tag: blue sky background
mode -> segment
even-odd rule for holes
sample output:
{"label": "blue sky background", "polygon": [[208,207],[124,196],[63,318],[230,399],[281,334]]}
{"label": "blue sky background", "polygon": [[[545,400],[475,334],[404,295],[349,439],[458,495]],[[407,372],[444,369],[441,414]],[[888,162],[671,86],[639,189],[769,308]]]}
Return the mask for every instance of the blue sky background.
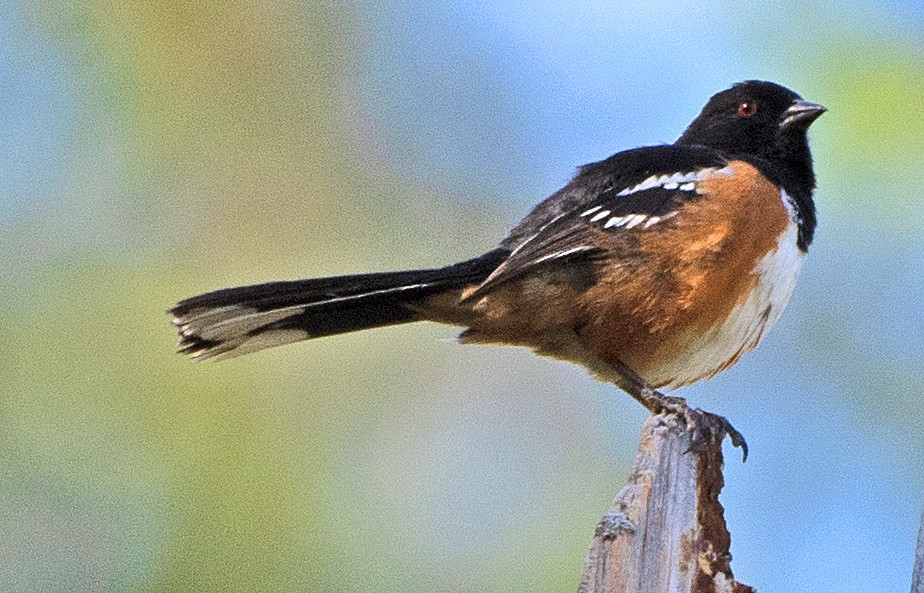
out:
{"label": "blue sky background", "polygon": [[576,166],[633,146],[674,141],[710,95],[740,79],[779,81],[831,110],[812,128],[820,227],[793,301],[773,334],[731,371],[681,392],[697,405],[727,416],[747,437],[753,453],[745,465],[728,449],[724,495],[736,577],[762,591],[882,592],[907,589],[924,488],[924,168],[924,10],[919,2],[852,3],[523,2],[219,3],[11,2],[0,3],[0,286],[0,580],[15,590],[573,591],[594,526],[627,476],[645,415],[631,399],[574,368],[515,349],[457,346],[452,328],[417,325],[315,341],[220,364],[193,365],[176,357],[164,309],[183,296],[220,286],[273,279],[445,264],[489,249],[528,209],[566,181]]}

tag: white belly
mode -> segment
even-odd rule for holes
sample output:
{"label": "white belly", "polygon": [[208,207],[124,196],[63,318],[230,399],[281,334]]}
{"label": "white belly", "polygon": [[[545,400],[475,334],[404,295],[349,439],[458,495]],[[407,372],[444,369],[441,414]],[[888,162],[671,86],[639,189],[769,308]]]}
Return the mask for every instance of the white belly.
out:
{"label": "white belly", "polygon": [[779,238],[776,248],[757,263],[753,271],[757,279],[757,285],[746,300],[737,304],[724,322],[713,327],[697,340],[690,357],[672,362],[672,368],[663,369],[660,375],[671,378],[664,388],[674,389],[714,375],[735,363],[741,355],[753,349],[764,335],[775,325],[792,296],[805,254],[797,246],[798,225],[792,220]]}

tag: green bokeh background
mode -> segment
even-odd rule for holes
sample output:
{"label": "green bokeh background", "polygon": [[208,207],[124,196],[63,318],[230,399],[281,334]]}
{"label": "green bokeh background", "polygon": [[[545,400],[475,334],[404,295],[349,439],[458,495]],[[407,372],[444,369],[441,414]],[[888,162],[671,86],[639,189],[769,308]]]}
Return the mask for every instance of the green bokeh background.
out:
{"label": "green bokeh background", "polygon": [[[13,2],[2,8],[5,103],[0,250],[0,591],[566,591],[574,589],[593,526],[626,476],[644,414],[628,399],[572,368],[515,349],[458,347],[447,328],[419,324],[298,345],[222,364],[193,364],[172,354],[174,336],[163,311],[179,298],[215,287],[274,279],[440,265],[489,249],[528,207],[563,183],[573,166],[634,145],[672,140],[711,93],[748,76],[776,79],[831,108],[812,131],[819,178],[820,232],[792,307],[770,339],[730,374],[684,392],[698,404],[725,413],[747,434],[755,454],[745,467],[730,458],[726,495],[738,577],[765,590],[892,591],[906,589],[922,489],[924,278],[924,12],[918,4],[683,4],[580,4],[566,15],[551,2],[501,4],[284,2]],[[698,37],[631,43],[675,34],[707,15],[715,21]]]}

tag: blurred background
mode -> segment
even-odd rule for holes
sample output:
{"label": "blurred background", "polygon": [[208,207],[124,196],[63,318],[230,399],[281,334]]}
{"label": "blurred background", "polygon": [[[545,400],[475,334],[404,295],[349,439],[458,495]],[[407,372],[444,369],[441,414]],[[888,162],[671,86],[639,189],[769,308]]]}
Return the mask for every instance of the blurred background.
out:
{"label": "blurred background", "polygon": [[175,336],[163,310],[182,297],[223,286],[276,279],[442,265],[488,250],[534,204],[566,182],[576,166],[633,146],[674,141],[712,93],[748,77],[775,80],[830,108],[811,133],[818,174],[819,231],[792,304],[774,333],[730,372],[682,392],[697,405],[727,416],[749,438],[750,460],[727,448],[725,503],[737,578],[764,591],[888,592],[907,590],[924,489],[924,171],[924,9],[918,1],[788,3],[587,1],[165,2],[5,0],[0,9],[0,591],[573,591],[595,524],[627,477],[645,414],[631,399],[570,366],[510,348],[457,346],[452,328],[420,324],[303,343],[219,364],[193,364],[173,354]]}

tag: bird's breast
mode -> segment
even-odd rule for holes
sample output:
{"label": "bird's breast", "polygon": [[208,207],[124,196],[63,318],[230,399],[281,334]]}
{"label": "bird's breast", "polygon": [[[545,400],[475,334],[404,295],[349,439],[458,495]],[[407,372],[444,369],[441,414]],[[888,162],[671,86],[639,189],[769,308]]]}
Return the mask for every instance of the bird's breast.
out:
{"label": "bird's breast", "polygon": [[797,246],[798,226],[790,199],[749,164],[734,160],[724,171],[701,184],[704,197],[683,207],[670,223],[657,232],[640,234],[631,267],[616,258],[605,266],[600,280],[585,296],[583,305],[587,312],[587,323],[580,329],[582,340],[599,360],[624,363],[655,387],[672,389],[709,377],[729,367],[755,346],[779,318],[793,292],[804,255]]}
{"label": "bird's breast", "polygon": [[753,349],[777,322],[792,296],[805,254],[797,248],[797,225],[793,221],[780,236],[774,249],[759,260],[749,276],[750,286],[739,295],[735,303],[724,318],[715,320],[705,331],[686,334],[678,330],[676,343],[671,347],[669,336],[665,343],[666,349],[662,355],[652,360],[646,374],[652,383],[667,389],[673,389],[713,376],[735,364],[743,354]]}

